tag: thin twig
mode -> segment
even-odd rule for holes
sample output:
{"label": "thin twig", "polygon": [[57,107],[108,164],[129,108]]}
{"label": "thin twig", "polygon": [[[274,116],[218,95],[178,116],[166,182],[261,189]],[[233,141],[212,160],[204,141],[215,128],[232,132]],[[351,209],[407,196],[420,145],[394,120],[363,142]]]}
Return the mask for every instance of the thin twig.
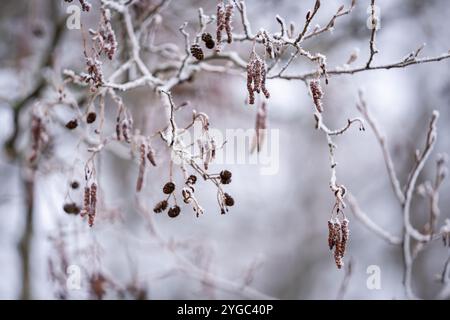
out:
{"label": "thin twig", "polygon": [[376,48],[375,42],[376,32],[379,23],[378,19],[375,15],[375,9],[376,11],[375,4],[375,0],[371,0],[371,29],[372,27],[370,42],[369,40],[369,45],[370,53],[368,61],[365,68],[369,68],[372,62],[375,55],[378,51]]}
{"label": "thin twig", "polygon": [[360,89],[359,94],[359,101],[357,104],[357,108],[361,113],[371,128],[381,148],[383,155],[384,160],[390,180],[391,185],[395,194],[401,205],[403,205],[405,198],[398,179],[396,173],[390,152],[388,151],[386,139],[385,135],[381,131],[374,117],[373,117],[368,109],[366,102],[363,95],[363,93]]}

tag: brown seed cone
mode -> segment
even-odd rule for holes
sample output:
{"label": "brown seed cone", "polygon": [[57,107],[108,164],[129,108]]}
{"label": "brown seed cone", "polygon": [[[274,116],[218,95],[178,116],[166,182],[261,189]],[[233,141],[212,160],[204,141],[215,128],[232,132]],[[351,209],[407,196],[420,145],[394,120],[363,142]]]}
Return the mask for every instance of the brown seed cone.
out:
{"label": "brown seed cone", "polygon": [[209,33],[205,33],[207,32],[203,33],[201,37],[204,42],[208,42],[208,41],[212,40],[212,35]]}
{"label": "brown seed cone", "polygon": [[176,205],[174,206],[170,208],[169,208],[168,212],[168,216],[172,218],[173,218],[177,217],[180,213],[181,210],[179,206]]}
{"label": "brown seed cone", "polygon": [[73,119],[66,123],[65,127],[70,130],[72,130],[76,128],[77,128],[78,124],[78,123],[77,119]]}
{"label": "brown seed cone", "polygon": [[186,183],[186,184],[191,185],[195,184],[197,180],[197,177],[194,175],[190,175],[187,180]]}
{"label": "brown seed cone", "polygon": [[67,203],[63,206],[63,210],[67,213],[76,215],[80,213],[80,209],[77,204],[72,202],[73,203]]}
{"label": "brown seed cone", "polygon": [[79,182],[77,181],[72,181],[70,185],[72,189],[78,189],[79,187]]}
{"label": "brown seed cone", "polygon": [[215,43],[213,39],[211,34],[209,33],[203,33],[202,36],[202,40],[204,41],[205,45],[208,49],[213,49],[215,45]]}
{"label": "brown seed cone", "polygon": [[205,46],[209,49],[213,49],[215,47],[215,43],[214,40],[210,40],[210,41],[205,42]]}
{"label": "brown seed cone", "polygon": [[175,184],[173,182],[169,182],[165,184],[163,188],[163,193],[166,194],[171,194],[175,189]]}
{"label": "brown seed cone", "polygon": [[97,115],[95,112],[90,112],[87,114],[86,121],[89,125],[90,124],[94,122],[95,122]]}
{"label": "brown seed cone", "polygon": [[226,206],[233,206],[235,202],[233,198],[227,193],[225,193],[224,196],[224,202]]}
{"label": "brown seed cone", "polygon": [[203,50],[201,48],[198,44],[193,44],[190,49],[191,54],[198,60],[203,60],[204,58]]}
{"label": "brown seed cone", "polygon": [[155,206],[153,210],[155,213],[159,213],[167,209],[168,203],[166,200],[161,200],[163,201],[158,202]]}
{"label": "brown seed cone", "polygon": [[231,174],[231,172],[227,170],[222,170],[224,171],[221,171],[219,175],[220,175],[220,179],[222,184],[227,184],[231,183],[232,172]]}

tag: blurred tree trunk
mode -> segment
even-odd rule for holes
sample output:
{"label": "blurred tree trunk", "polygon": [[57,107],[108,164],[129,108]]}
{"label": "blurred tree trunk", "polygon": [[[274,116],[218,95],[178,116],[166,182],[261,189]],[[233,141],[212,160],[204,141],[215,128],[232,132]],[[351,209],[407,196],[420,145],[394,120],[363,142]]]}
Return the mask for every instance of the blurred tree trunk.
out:
{"label": "blurred tree trunk", "polygon": [[31,255],[33,231],[33,223],[34,219],[33,215],[34,205],[34,194],[35,172],[35,168],[29,168],[25,167],[22,171],[22,180],[24,195],[25,213],[24,228],[19,244],[19,252],[21,259],[21,268],[22,286],[20,294],[20,299],[24,300],[28,300],[32,298],[31,277]]}

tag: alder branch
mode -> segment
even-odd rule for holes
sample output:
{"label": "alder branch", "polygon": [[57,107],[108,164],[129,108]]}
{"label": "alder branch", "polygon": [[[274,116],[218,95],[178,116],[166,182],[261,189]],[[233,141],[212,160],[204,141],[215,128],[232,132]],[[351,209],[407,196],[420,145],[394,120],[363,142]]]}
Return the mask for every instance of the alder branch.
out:
{"label": "alder branch", "polygon": [[371,0],[371,29],[372,27],[371,35],[369,43],[370,43],[369,47],[370,51],[370,53],[368,61],[365,68],[369,68],[372,62],[374,57],[378,52],[375,45],[375,41],[376,31],[379,23],[378,19],[375,15],[375,0]]}
{"label": "alder branch", "polygon": [[310,24],[314,17],[318,11],[321,5],[320,0],[316,0],[313,10],[308,12],[306,16],[306,21],[305,23],[302,31],[298,36],[294,42],[294,44],[295,46],[299,44],[301,42],[305,35],[308,30]]}
{"label": "alder branch", "polygon": [[[408,66],[442,61],[450,58],[450,53],[446,53],[435,57],[427,57],[419,59],[415,59],[406,61],[402,60],[398,62],[396,62],[374,66],[364,66],[352,68],[343,68],[327,69],[327,75],[351,75],[362,72],[374,70],[387,70],[407,67]],[[272,75],[267,77],[269,79],[298,80],[304,81],[313,78],[317,76],[317,71],[312,71],[299,75]]]}
{"label": "alder branch", "polygon": [[316,29],[311,32],[307,34],[303,37],[303,41],[312,38],[328,31],[330,31],[334,28],[337,18],[350,14],[355,6],[356,6],[356,0],[352,0],[350,7],[345,10],[344,11],[344,6],[339,7],[339,8],[336,13],[324,27]]}
{"label": "alder branch", "polygon": [[367,107],[362,91],[360,89],[359,94],[359,101],[357,104],[357,108],[361,113],[371,128],[381,148],[388,175],[390,180],[391,185],[396,196],[401,205],[404,205],[405,198],[399,181],[397,177],[392,158],[388,149],[385,135],[382,132],[373,116],[371,114]]}
{"label": "alder branch", "polygon": [[403,244],[404,266],[405,270],[404,275],[404,283],[407,296],[413,299],[415,296],[411,287],[413,259],[411,251],[411,238],[425,242],[432,240],[430,235],[424,235],[416,230],[411,224],[410,217],[410,210],[413,193],[415,189],[417,179],[434,147],[437,136],[436,123],[439,116],[438,112],[434,111],[430,121],[425,148],[420,154],[417,154],[417,158],[405,190],[405,201],[403,207],[404,231]]}
{"label": "alder branch", "polygon": [[367,229],[371,231],[382,239],[393,245],[401,245],[403,241],[400,237],[395,236],[391,234],[385,230],[373,221],[360,207],[355,197],[349,192],[346,198],[350,208],[355,216]]}

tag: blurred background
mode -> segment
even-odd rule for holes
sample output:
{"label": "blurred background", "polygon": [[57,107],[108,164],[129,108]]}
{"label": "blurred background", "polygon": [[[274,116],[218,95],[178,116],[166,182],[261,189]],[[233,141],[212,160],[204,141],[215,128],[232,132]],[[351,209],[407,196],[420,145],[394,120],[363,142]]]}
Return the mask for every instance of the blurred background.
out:
{"label": "blurred background", "polygon": [[[98,216],[92,229],[78,216],[65,213],[62,206],[69,202],[82,203],[84,166],[89,156],[83,137],[94,135],[87,125],[70,132],[63,125],[74,116],[74,110],[62,104],[52,106],[53,118],[47,125],[51,142],[31,180],[27,157],[30,146],[30,114],[37,100],[56,99],[63,80],[62,70],[84,71],[83,43],[80,30],[55,29],[58,20],[65,19],[67,3],[54,0],[2,0],[0,14],[0,141],[3,146],[0,159],[0,298],[71,299],[110,298],[184,299],[251,298],[260,293],[280,299],[404,299],[402,250],[371,233],[346,209],[350,222],[351,237],[343,271],[337,269],[327,245],[327,223],[335,200],[329,188],[330,172],[326,136],[314,129],[313,106],[308,89],[302,81],[270,80],[266,83],[271,94],[267,104],[269,129],[279,130],[278,173],[264,176],[256,164],[213,164],[209,172],[233,171],[232,183],[225,188],[237,202],[226,215],[221,215],[212,184],[200,180],[195,192],[206,213],[197,219],[190,207],[183,204],[181,215],[175,219],[153,213],[152,208],[162,197],[161,188],[169,177],[169,151],[157,138],[154,143],[159,166],[147,169],[145,189],[137,195],[135,191],[139,161],[127,148],[117,144],[101,152],[97,159],[97,177],[100,190]],[[433,110],[440,111],[437,145],[418,182],[434,179],[437,154],[450,151],[450,60],[398,69],[373,71],[333,77],[324,89],[325,120],[331,128],[342,127],[350,117],[360,116],[355,106],[359,89],[364,90],[368,106],[386,134],[400,181],[404,183],[413,164],[415,150],[424,146],[429,119]],[[352,192],[365,212],[385,230],[400,236],[402,231],[401,209],[391,189],[381,151],[371,130],[361,132],[353,126],[347,133],[335,139],[338,181]],[[399,61],[424,43],[423,56],[436,56],[449,51],[450,7],[447,0],[379,0],[381,27],[377,34],[378,53],[373,65]],[[255,124],[256,106],[247,106],[245,76],[198,72],[193,80],[176,87],[172,92],[176,103],[191,102],[176,115],[179,123],[189,124],[193,108],[209,115],[211,126],[223,132],[227,129],[253,129]],[[360,0],[352,14],[338,19],[334,30],[304,43],[308,50],[326,55],[328,67],[343,65],[352,53],[360,52],[354,66],[366,63],[369,52],[368,0]],[[191,34],[197,29],[197,9],[202,6],[206,14],[215,14],[216,0],[175,0],[161,13],[162,23],[155,35],[155,43],[172,42],[183,48],[184,41],[177,28],[186,20]],[[273,33],[279,30],[275,14],[302,27],[306,13],[315,1],[246,0],[253,32],[263,28]],[[432,299],[443,286],[437,279],[450,253],[440,242],[433,242],[417,257],[413,270],[413,290],[420,297]],[[150,89],[144,88],[119,94],[135,119],[135,127],[148,136],[163,127],[160,101]],[[417,195],[413,202],[413,224],[420,229],[428,220],[429,200]],[[324,26],[341,4],[350,5],[348,0],[324,2],[314,22]],[[445,181],[441,190],[439,226],[449,216],[450,184]],[[92,10],[82,14],[83,27],[95,29],[99,18],[99,3],[92,0]],[[381,272],[381,288],[373,291],[367,287],[367,267],[377,265]],[[300,57],[285,74],[296,74],[312,70],[316,66]],[[113,132],[116,110],[112,101],[107,99],[105,131]],[[247,61],[252,44],[233,43],[224,49],[236,51]],[[159,58],[147,53],[144,60],[152,70],[162,62]],[[124,34],[117,16],[113,21],[120,48]],[[77,97],[87,93],[88,88],[67,87]],[[106,75],[119,66],[114,61],[103,64]],[[50,49],[53,53],[51,64],[41,63]],[[181,170],[174,168],[175,181],[182,183]],[[241,31],[237,11],[234,20],[235,32]],[[75,180],[82,185],[74,191],[69,184]],[[150,215],[158,237],[149,229]],[[59,41],[55,44],[55,32],[62,32]],[[24,101],[38,87],[39,93]],[[145,5],[154,5],[160,1],[149,0]],[[349,264],[351,271],[344,282]]]}

